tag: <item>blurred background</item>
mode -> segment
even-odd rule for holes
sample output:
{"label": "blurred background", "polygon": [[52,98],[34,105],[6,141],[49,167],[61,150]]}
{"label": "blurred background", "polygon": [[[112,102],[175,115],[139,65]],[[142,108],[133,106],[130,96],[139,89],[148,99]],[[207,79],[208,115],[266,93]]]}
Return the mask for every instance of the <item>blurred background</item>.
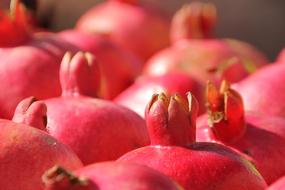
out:
{"label": "blurred background", "polygon": [[[239,0],[235,1],[231,0],[205,0],[201,2],[212,2],[217,6],[219,18],[216,29],[216,37],[230,37],[240,39],[251,43],[268,55],[271,60],[274,60],[276,56],[283,46],[285,48],[285,0]],[[93,6],[104,1],[100,0],[38,0],[37,16],[41,19],[42,23],[51,29],[55,31],[73,27],[77,19],[87,10]],[[189,0],[141,0],[144,4],[158,7],[170,16],[185,3],[192,2]],[[0,0],[0,6],[8,6],[10,0]],[[22,0],[33,7],[36,0]]]}

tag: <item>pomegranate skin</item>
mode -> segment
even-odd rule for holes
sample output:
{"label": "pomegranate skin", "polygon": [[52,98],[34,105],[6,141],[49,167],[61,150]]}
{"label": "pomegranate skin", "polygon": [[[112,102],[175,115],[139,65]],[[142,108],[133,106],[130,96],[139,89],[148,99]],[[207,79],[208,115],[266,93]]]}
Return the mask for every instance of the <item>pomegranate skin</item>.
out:
{"label": "pomegranate skin", "polygon": [[130,109],[136,112],[142,117],[144,117],[145,108],[150,99],[152,95],[156,93],[163,92],[170,95],[176,93],[185,95],[190,89],[197,98],[201,102],[200,106],[202,114],[204,109],[203,102],[203,90],[201,85],[196,81],[189,76],[185,74],[181,73],[170,73],[165,75],[157,76],[141,77],[132,85],[116,97],[113,101]]}
{"label": "pomegranate skin", "polygon": [[65,51],[77,49],[69,44],[61,40],[50,34],[44,33],[35,35],[33,40],[19,46],[0,48],[0,57],[1,61],[0,68],[0,81],[1,79],[0,87],[1,91],[0,98],[0,118],[11,118],[16,105],[23,99],[32,95],[39,99],[44,99],[59,96],[60,94],[60,86],[58,74],[59,70],[60,62]]}
{"label": "pomegranate skin", "polygon": [[44,101],[48,107],[47,118],[47,129],[48,133],[57,139],[71,147],[79,157],[85,165],[96,162],[116,159],[123,154],[129,151],[142,146],[147,145],[149,141],[144,121],[140,116],[128,109],[121,106],[117,105],[110,101],[89,97],[95,96],[100,84],[100,77],[99,66],[94,58],[91,54],[79,52],[73,56],[68,53],[64,56],[61,64],[60,77],[62,88],[62,96],[57,98],[48,99]]}
{"label": "pomegranate skin", "polygon": [[80,97],[60,98],[56,98],[44,101],[47,105],[48,109],[47,115],[48,119],[47,129],[49,134],[72,148],[85,165],[96,162],[116,159],[123,154],[134,149],[148,144],[148,138],[145,127],[144,120],[136,114],[129,110],[113,103],[98,99],[79,96]]}
{"label": "pomegranate skin", "polygon": [[198,111],[198,104],[196,99],[189,93],[187,95],[188,103],[179,95],[174,95],[169,98],[163,94],[154,95],[147,106],[145,114],[147,126],[151,142],[151,145],[137,149],[127,153],[117,160],[121,162],[132,162],[142,164],[155,169],[170,177],[176,181],[187,190],[202,190],[206,189],[219,190],[228,189],[228,188],[240,190],[253,189],[265,189],[266,184],[263,178],[251,163],[242,156],[233,151],[229,148],[215,143],[196,143],[196,118]]}
{"label": "pomegranate skin", "polygon": [[[77,176],[86,180],[86,184],[82,185],[74,183],[72,185],[71,181],[67,184],[62,178],[61,181],[52,182],[54,175],[49,179],[48,177],[57,169],[52,169],[45,174],[46,188],[45,190],[59,190],[60,185],[61,186],[60,190],[72,190],[76,189],[81,190],[115,190],[119,189],[130,190],[183,190],[177,184],[167,177],[160,173],[152,169],[145,166],[131,163],[105,162],[101,162],[84,167],[79,169],[75,171],[73,175]],[[56,175],[60,176],[59,174]]]}
{"label": "pomegranate skin", "polygon": [[[285,115],[285,106],[284,102],[285,94],[284,95],[285,88],[283,84],[285,80],[284,75],[285,69],[285,65],[281,64],[271,64],[261,69],[255,73],[253,75],[238,83],[233,85],[233,88],[239,92],[243,98],[245,110],[254,111],[262,113],[268,115],[272,115],[284,117]],[[258,91],[258,96],[256,95]]]}
{"label": "pomegranate skin", "polygon": [[276,181],[267,188],[267,190],[283,190],[285,187],[285,177],[282,177]]}
{"label": "pomegranate skin", "polygon": [[226,190],[230,187],[235,190],[245,189],[252,190],[263,190],[266,186],[265,182],[255,168],[246,160],[226,147],[211,143],[196,143],[188,147],[177,147],[173,146],[169,147],[163,146],[150,146],[137,149],[122,156],[118,161],[131,162],[142,164],[157,170],[161,172],[175,180],[187,190],[198,190],[213,189]]}
{"label": "pomegranate skin", "polygon": [[102,34],[109,37],[115,42],[134,53],[145,61],[157,51],[169,45],[169,20],[158,14],[157,15],[158,10],[152,10],[146,7],[141,6],[138,2],[129,2],[108,0],[108,1],[101,4],[93,8],[83,15],[79,20],[76,27],[80,30],[92,33]]}
{"label": "pomegranate skin", "polygon": [[112,42],[108,39],[104,37],[99,35],[89,34],[74,30],[68,30],[59,33],[59,37],[79,47],[81,50],[90,52],[94,54],[100,63],[103,78],[102,81],[102,88],[100,94],[100,96],[106,99],[112,99],[131,84],[133,83],[135,79],[141,72],[143,63],[135,56],[131,53]]}
{"label": "pomegranate skin", "polygon": [[232,148],[242,154],[246,155],[248,159],[254,163],[257,169],[261,174],[267,183],[270,184],[285,174],[285,165],[282,160],[285,155],[285,132],[284,125],[285,123],[283,119],[277,118],[273,119],[267,116],[259,116],[255,115],[253,120],[253,116],[248,115],[246,121],[246,131],[243,136],[233,143],[228,143],[222,142],[216,139],[213,133],[207,125],[207,121],[206,117],[201,116],[201,118],[198,118],[197,125],[197,141],[202,142],[214,142],[221,143]]}
{"label": "pomegranate skin", "polygon": [[29,126],[17,124],[7,120],[0,120],[1,133],[0,134],[1,139],[0,146],[1,151],[0,154],[0,178],[1,176],[0,185],[2,190],[30,190],[35,189],[39,190],[44,189],[41,181],[41,177],[44,171],[56,164],[60,164],[72,170],[82,166],[81,162],[71,149],[56,140],[44,132]]}
{"label": "pomegranate skin", "polygon": [[268,63],[267,58],[260,52],[250,44],[233,39],[219,39],[213,38],[211,34],[216,22],[216,9],[212,4],[193,3],[183,6],[175,15],[172,21],[171,31],[172,45],[156,54],[148,60],[144,69],[144,73],[147,75],[159,75],[174,71],[180,71],[188,74],[203,84],[210,80],[219,84],[224,78],[230,82],[237,82],[244,78],[253,72],[258,68]]}

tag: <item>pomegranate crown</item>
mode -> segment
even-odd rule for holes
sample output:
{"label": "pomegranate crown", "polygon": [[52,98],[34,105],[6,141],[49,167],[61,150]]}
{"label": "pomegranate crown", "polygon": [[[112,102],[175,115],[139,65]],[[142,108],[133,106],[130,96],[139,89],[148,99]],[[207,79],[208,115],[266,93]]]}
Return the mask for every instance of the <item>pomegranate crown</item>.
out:
{"label": "pomegranate crown", "polygon": [[62,96],[77,96],[82,95],[95,97],[99,93],[100,89],[100,69],[96,59],[91,53],[85,52],[87,53],[77,52],[74,56],[68,51],[64,56],[62,60],[60,71],[60,79],[62,90]]}
{"label": "pomegranate crown", "polygon": [[11,0],[10,9],[9,15],[2,10],[0,10],[0,37],[0,46],[8,47],[10,46],[14,46],[25,42],[30,39],[30,31],[29,33],[30,25],[31,21],[32,23],[32,18],[31,16],[23,4],[18,0]]}
{"label": "pomegranate crown", "polygon": [[239,137],[244,133],[245,129],[244,111],[242,98],[239,93],[231,88],[229,83],[224,80],[221,85],[219,91],[213,83],[209,82],[207,83],[206,92],[206,104],[208,115],[208,122],[215,135],[216,138],[224,142],[232,142]]}
{"label": "pomegranate crown", "polygon": [[42,180],[45,186],[45,190],[66,190],[72,188],[72,189],[77,187],[78,188],[83,189],[90,189],[87,187],[91,186],[90,181],[86,178],[82,177],[78,177],[76,176],[72,173],[63,168],[63,167],[56,165],[45,172],[42,177]]}
{"label": "pomegranate crown", "polygon": [[217,18],[216,9],[216,7],[211,3],[210,3],[193,2],[185,5],[179,10],[178,10],[174,16],[172,21],[171,32],[171,38],[172,42],[175,42],[179,40],[184,39],[208,38],[212,36],[212,29],[215,27]]}
{"label": "pomegranate crown", "polygon": [[47,121],[47,114],[46,116],[47,109],[46,105],[41,101],[37,101],[35,97],[28,97],[20,102],[17,106],[12,120],[17,123],[20,123],[29,125],[35,127],[39,129],[44,130],[46,129]]}
{"label": "pomegranate crown", "polygon": [[159,94],[154,94],[146,108],[145,114],[148,130],[150,137],[152,145],[168,145],[187,146],[195,142],[196,134],[196,119],[198,111],[198,103],[195,97],[190,93],[186,93],[187,101],[181,96],[177,94],[169,97],[162,93]]}

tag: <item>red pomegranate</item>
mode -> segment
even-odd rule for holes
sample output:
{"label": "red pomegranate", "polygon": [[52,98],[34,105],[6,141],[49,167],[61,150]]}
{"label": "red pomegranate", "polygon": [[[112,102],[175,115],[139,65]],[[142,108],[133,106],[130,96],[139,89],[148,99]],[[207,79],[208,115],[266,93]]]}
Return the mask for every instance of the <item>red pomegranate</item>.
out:
{"label": "red pomegranate", "polygon": [[41,177],[44,172],[56,164],[59,164],[71,170],[77,169],[82,167],[82,163],[71,149],[41,130],[36,128],[44,128],[46,124],[46,106],[41,102],[34,102],[34,98],[27,98],[18,105],[13,121],[0,119],[0,126],[1,130],[0,135],[1,140],[0,143],[0,189],[7,190],[43,190],[44,186],[41,181]]}
{"label": "red pomegranate", "polygon": [[264,189],[266,185],[263,179],[253,165],[242,156],[236,153],[225,146],[213,143],[195,143],[195,137],[196,125],[195,123],[198,105],[194,97],[188,94],[188,103],[181,97],[177,95],[171,97],[170,99],[161,93],[160,95],[154,95],[146,109],[146,121],[151,141],[151,145],[134,150],[122,156],[119,161],[140,163],[155,169],[170,177],[175,180],[187,190],[203,190],[207,189],[216,190],[228,190],[226,189],[245,190]]}
{"label": "red pomegranate", "polygon": [[142,67],[142,63],[139,59],[129,52],[120,47],[109,40],[99,35],[94,35],[83,33],[79,31],[73,30],[69,30],[59,33],[59,36],[65,40],[77,46],[84,51],[92,52],[100,63],[102,74],[102,80],[101,78],[102,86],[100,96],[107,99],[112,99],[131,84],[133,83],[135,79],[141,72]]}
{"label": "red pomegranate", "polygon": [[30,96],[34,96],[38,99],[44,99],[60,95],[60,87],[58,74],[60,62],[64,53],[68,50],[73,50],[76,48],[52,35],[48,33],[37,33],[35,34],[29,31],[25,17],[24,9],[20,4],[16,4],[13,16],[9,16],[0,12],[1,21],[0,22],[0,92],[0,118],[11,118],[17,104],[23,99]]}
{"label": "red pomegranate", "polygon": [[279,54],[276,60],[276,62],[285,63],[285,48],[283,48],[281,52]]}
{"label": "red pomegranate", "polygon": [[163,92],[170,95],[177,93],[182,94],[186,94],[190,89],[197,98],[201,101],[201,113],[204,109],[203,100],[203,88],[199,84],[199,83],[186,74],[180,73],[169,73],[161,76],[156,76],[144,77],[140,78],[132,85],[115,98],[114,101],[115,102],[122,105],[127,107],[139,114],[140,116],[144,117],[145,108],[151,98],[153,94]]}
{"label": "red pomegranate", "polygon": [[145,60],[161,49],[169,45],[169,20],[161,14],[158,10],[154,10],[139,4],[138,0],[107,0],[107,1],[91,9],[80,18],[77,24],[77,28],[83,31],[94,33],[103,34],[104,36],[108,36],[114,41],[120,45],[136,54],[144,60]]}
{"label": "red pomegranate", "polygon": [[244,112],[242,99],[238,92],[230,88],[230,85],[224,81],[219,91],[213,84],[209,83],[207,87],[207,99],[208,115],[202,116],[198,119],[197,126],[198,131],[197,136],[197,141],[215,141],[226,145],[233,148],[238,151],[247,155],[250,160],[252,160],[268,184],[270,184],[285,174],[285,163],[281,161],[285,155],[285,119],[273,117],[256,113]]}
{"label": "red pomegranate", "polygon": [[62,142],[70,146],[77,154],[84,164],[88,164],[96,162],[116,159],[123,154],[134,149],[148,144],[149,142],[144,120],[135,113],[128,109],[118,105],[110,101],[88,97],[95,96],[100,83],[99,78],[99,69],[95,59],[89,54],[79,52],[72,57],[69,53],[65,55],[61,64],[60,78],[62,87],[62,97],[45,100],[48,108],[47,117],[47,129],[48,133]]}
{"label": "red pomegranate", "polygon": [[211,80],[218,83],[223,79],[233,82],[239,81],[254,71],[259,67],[264,65],[268,62],[264,55],[247,43],[232,39],[218,39],[212,38],[212,29],[215,25],[216,21],[216,10],[213,4],[205,3],[199,3],[195,2],[184,6],[176,13],[172,21],[171,33],[172,45],[154,55],[146,64],[143,72],[147,75],[159,75],[174,71],[179,71],[184,72],[190,75],[200,82],[205,85],[207,80]]}
{"label": "red pomegranate", "polygon": [[285,189],[285,176],[283,176],[283,177],[279,179],[272,184],[266,189],[268,190],[281,190]]}
{"label": "red pomegranate", "polygon": [[103,190],[170,190],[183,190],[180,186],[164,175],[152,169],[142,165],[129,163],[107,162],[101,162],[84,167],[77,170],[71,173],[63,168],[58,166],[53,167],[44,174],[43,179],[46,186],[45,190]]}
{"label": "red pomegranate", "polygon": [[285,85],[284,87],[285,78],[284,74],[285,70],[285,64],[271,64],[261,69],[252,75],[242,81],[238,83],[233,85],[233,88],[239,92],[243,98],[245,110],[256,111],[268,115],[272,115],[284,117],[285,115],[285,105],[284,101],[285,97]]}

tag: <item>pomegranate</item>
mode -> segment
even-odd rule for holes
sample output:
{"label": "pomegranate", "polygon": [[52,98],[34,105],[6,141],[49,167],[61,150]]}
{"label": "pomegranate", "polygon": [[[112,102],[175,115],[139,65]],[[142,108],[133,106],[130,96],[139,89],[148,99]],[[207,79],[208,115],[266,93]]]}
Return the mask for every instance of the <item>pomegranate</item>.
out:
{"label": "pomegranate", "polygon": [[0,22],[0,70],[0,106],[0,118],[11,118],[17,104],[23,99],[30,96],[34,96],[38,99],[43,99],[60,95],[60,87],[58,74],[60,62],[66,50],[70,50],[74,51],[76,48],[65,42],[57,38],[53,35],[49,33],[37,33],[35,34],[29,31],[25,17],[24,9],[20,4],[16,4],[13,16],[9,16],[0,12],[1,21]]}
{"label": "pomegranate", "polygon": [[[180,94],[186,94],[190,89],[202,103],[203,101],[202,95],[203,93],[203,89],[198,82],[194,80],[189,76],[183,73],[169,73],[161,76],[157,76],[143,77],[139,79],[132,85],[115,98],[114,101],[115,102],[122,105],[127,107],[139,114],[140,116],[144,117],[145,108],[147,104],[151,98],[153,94],[163,92],[170,95],[171,94],[179,93]],[[201,107],[202,111],[204,110],[204,106],[201,102]]]}
{"label": "pomegranate", "polygon": [[62,32],[58,35],[65,40],[77,46],[82,50],[90,52],[94,54],[100,63],[102,71],[102,87],[101,97],[108,99],[112,99],[131,84],[132,84],[135,79],[141,72],[142,66],[142,62],[136,57],[129,52],[121,48],[117,45],[113,43],[109,40],[101,36],[97,35],[86,34],[79,31],[71,30]]}
{"label": "pomegranate", "polygon": [[265,189],[266,185],[265,181],[253,165],[242,156],[231,150],[225,146],[213,143],[195,143],[195,136],[196,126],[195,122],[198,106],[194,97],[188,93],[188,104],[183,98],[178,95],[174,95],[170,99],[163,94],[154,95],[146,109],[146,121],[151,141],[151,145],[134,150],[122,156],[119,161],[140,163],[155,169],[170,177],[175,180],[187,190],[203,190],[207,189],[216,190],[222,190],[231,189],[242,190]]}
{"label": "pomegranate", "polygon": [[47,129],[48,133],[69,146],[75,151],[84,164],[88,164],[100,161],[112,160],[116,159],[123,154],[134,149],[148,144],[149,142],[144,120],[135,113],[128,109],[121,106],[117,105],[110,101],[88,97],[89,96],[95,96],[100,83],[99,78],[99,67],[92,55],[79,52],[72,57],[68,52],[64,57],[61,64],[60,77],[62,88],[62,95],[61,97],[44,100],[48,107],[47,118]]}
{"label": "pomegranate", "polygon": [[138,0],[107,0],[107,1],[91,9],[80,18],[77,24],[77,28],[83,31],[94,33],[102,34],[109,37],[118,44],[134,53],[138,56],[145,60],[161,49],[168,46],[169,42],[169,20],[161,14],[158,10],[154,10],[148,7],[144,7],[139,4]]}
{"label": "pomegranate", "polygon": [[134,164],[130,163],[106,162],[101,162],[84,167],[79,169],[74,172],[74,174],[68,171],[61,167],[57,166],[53,167],[44,174],[43,179],[46,185],[46,190],[104,190],[116,190],[120,189],[125,190],[181,190],[183,189],[170,179],[164,175],[152,169],[142,165]]}
{"label": "pomegranate", "polygon": [[266,189],[268,190],[281,190],[285,189],[285,176],[283,176],[283,177],[279,179],[272,184]]}
{"label": "pomegranate", "polygon": [[242,97],[244,102],[245,110],[256,111],[268,115],[274,115],[284,117],[285,115],[285,104],[283,103],[285,98],[285,86],[282,84],[285,82],[285,78],[284,74],[285,70],[285,64],[271,64],[261,69],[255,73],[251,76],[236,84],[232,86],[240,93]]}
{"label": "pomegranate", "polygon": [[82,163],[72,150],[43,131],[36,128],[44,128],[46,123],[46,106],[41,102],[34,102],[34,98],[27,98],[18,105],[13,121],[1,119],[0,124],[1,131],[0,136],[1,140],[0,145],[0,187],[4,190],[43,190],[44,187],[41,181],[41,177],[44,172],[45,171],[56,164],[60,164],[69,169],[72,170],[82,167]]}
{"label": "pomegranate", "polygon": [[285,48],[283,48],[281,52],[279,54],[276,60],[276,62],[285,63]]}
{"label": "pomegranate", "polygon": [[285,155],[285,118],[276,118],[256,113],[244,112],[242,99],[238,92],[230,88],[230,86],[227,82],[223,82],[219,91],[212,83],[208,83],[207,90],[207,95],[208,117],[206,115],[199,118],[197,124],[198,126],[197,141],[214,141],[225,144],[242,153],[246,154],[251,161],[253,161],[267,183],[270,184],[285,174],[285,164],[282,160]]}
{"label": "pomegranate", "polygon": [[172,45],[154,55],[146,64],[143,72],[147,75],[159,75],[174,71],[180,71],[189,74],[204,85],[208,79],[219,83],[222,79],[226,79],[231,82],[235,82],[239,81],[253,72],[259,67],[264,65],[268,62],[264,55],[249,44],[233,39],[217,39],[211,38],[212,34],[212,29],[215,25],[216,19],[216,10],[213,4],[207,3],[199,3],[195,2],[184,6],[176,13],[172,21],[171,32]]}

